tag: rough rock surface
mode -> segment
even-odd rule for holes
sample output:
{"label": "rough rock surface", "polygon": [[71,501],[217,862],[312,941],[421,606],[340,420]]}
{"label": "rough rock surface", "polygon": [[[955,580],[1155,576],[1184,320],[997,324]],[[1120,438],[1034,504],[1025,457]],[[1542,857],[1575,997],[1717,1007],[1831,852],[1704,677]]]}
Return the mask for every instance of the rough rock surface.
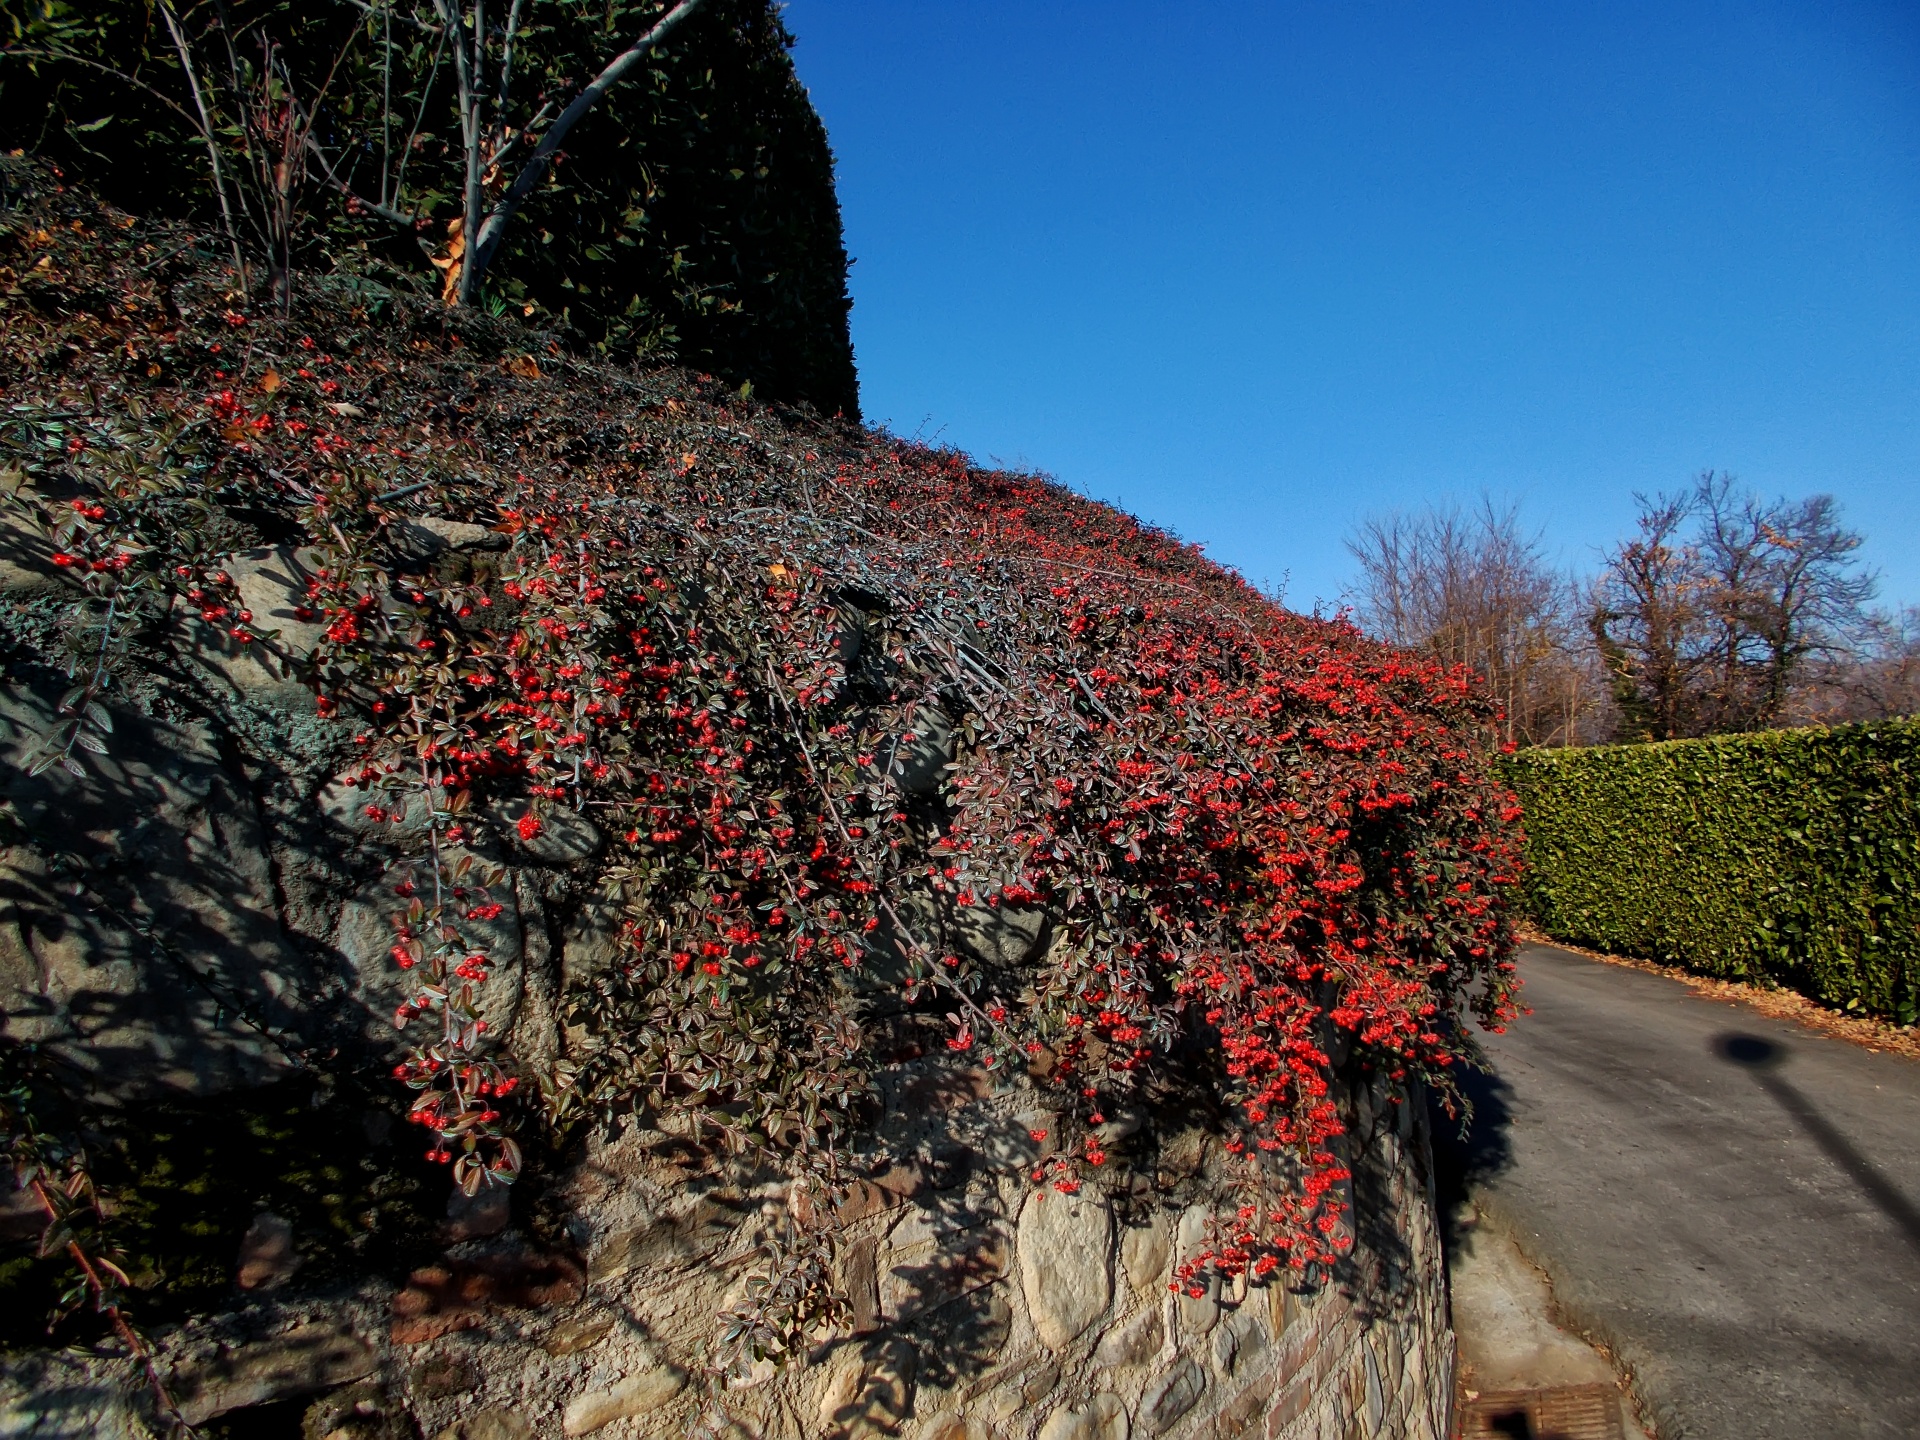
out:
{"label": "rough rock surface", "polygon": [[[34,844],[0,850],[0,985],[4,985],[7,1036],[40,1043],[85,1076],[95,1095],[122,1100],[166,1089],[196,1094],[262,1083],[291,1069],[280,1037],[304,1029],[327,986],[296,983],[312,967],[281,927],[268,842],[250,790],[225,761],[208,726],[119,715],[112,747],[74,776],[60,765],[29,776],[30,757],[57,721],[52,695],[23,687],[0,692],[0,796]],[[237,1011],[253,1023],[232,1023]]]}
{"label": "rough rock surface", "polygon": [[308,584],[317,561],[311,552],[284,547],[267,547],[228,556],[226,568],[244,608],[252,614],[253,640],[242,643],[193,617],[186,624],[195,650],[237,694],[299,711],[313,710],[312,689],[300,679],[299,668],[325,633],[324,628],[305,608]]}
{"label": "rough rock surface", "polygon": [[[392,879],[383,875],[370,880],[343,907],[334,943],[353,971],[357,998],[367,1013],[365,1034],[370,1041],[394,1043],[393,1011],[406,997],[404,978],[391,961],[396,907]],[[504,907],[494,919],[467,921],[474,943],[485,946],[490,962],[487,979],[478,988],[478,1011],[494,1038],[510,1036],[524,992],[531,936],[537,937],[544,958],[545,917],[538,891],[511,875],[488,892]]]}
{"label": "rough rock surface", "polygon": [[687,1382],[684,1373],[668,1364],[641,1369],[608,1389],[587,1392],[576,1396],[566,1404],[562,1422],[563,1433],[568,1436],[587,1435],[617,1420],[649,1414],[679,1394]]}

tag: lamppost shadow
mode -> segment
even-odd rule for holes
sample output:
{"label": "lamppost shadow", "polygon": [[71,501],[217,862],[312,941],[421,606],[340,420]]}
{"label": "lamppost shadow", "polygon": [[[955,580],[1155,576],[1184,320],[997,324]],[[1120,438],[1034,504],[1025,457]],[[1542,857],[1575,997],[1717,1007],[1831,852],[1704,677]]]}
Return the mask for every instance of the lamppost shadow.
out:
{"label": "lamppost shadow", "polygon": [[1920,1254],[1920,1209],[1843,1136],[1780,1071],[1790,1051],[1782,1044],[1749,1034],[1728,1033],[1715,1037],[1711,1046],[1717,1056],[1746,1070],[1756,1082],[1797,1123],[1829,1159],[1850,1178],[1868,1199],[1893,1222],[1911,1248]]}

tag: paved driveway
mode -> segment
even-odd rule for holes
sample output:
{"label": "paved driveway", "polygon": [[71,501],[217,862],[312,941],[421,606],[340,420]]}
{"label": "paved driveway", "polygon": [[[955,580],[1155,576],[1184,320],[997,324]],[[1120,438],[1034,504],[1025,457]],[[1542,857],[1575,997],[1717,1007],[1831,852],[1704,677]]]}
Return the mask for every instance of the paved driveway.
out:
{"label": "paved driveway", "polygon": [[1920,1437],[1920,1063],[1836,1041],[1740,1007],[1696,997],[1680,982],[1532,945],[1519,958],[1531,1014],[1486,1044],[1498,1075],[1477,1083],[1481,1112],[1470,1141],[1441,1162],[1465,1167],[1477,1204],[1549,1272],[1564,1311],[1626,1362],[1663,1440],[1836,1440],[1840,1437]]}

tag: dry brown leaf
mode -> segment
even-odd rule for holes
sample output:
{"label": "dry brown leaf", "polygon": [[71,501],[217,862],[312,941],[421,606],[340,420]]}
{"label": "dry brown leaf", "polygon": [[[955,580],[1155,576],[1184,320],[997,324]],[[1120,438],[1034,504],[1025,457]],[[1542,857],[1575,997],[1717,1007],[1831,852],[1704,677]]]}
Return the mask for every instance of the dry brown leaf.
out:
{"label": "dry brown leaf", "polygon": [[259,389],[266,394],[272,394],[280,388],[283,382],[278,370],[269,368],[259,381]]}

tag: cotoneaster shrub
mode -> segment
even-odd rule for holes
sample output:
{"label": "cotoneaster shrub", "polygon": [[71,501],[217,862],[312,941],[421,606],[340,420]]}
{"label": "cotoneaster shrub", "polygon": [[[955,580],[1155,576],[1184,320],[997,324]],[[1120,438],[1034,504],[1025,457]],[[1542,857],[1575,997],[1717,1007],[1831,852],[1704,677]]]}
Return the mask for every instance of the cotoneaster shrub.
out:
{"label": "cotoneaster shrub", "polygon": [[1711,975],[1785,985],[1831,1006],[1914,1022],[1920,971],[1920,722],[1900,721],[1824,729],[1773,731],[1649,745],[1520,752],[1503,766],[1526,811],[1530,913],[1549,935],[1613,952],[1677,964]]}
{"label": "cotoneaster shrub", "polygon": [[[236,645],[271,643],[235,595],[220,558],[263,515],[305,544],[317,574],[306,607],[326,633],[305,668],[322,710],[351,731],[374,813],[431,809],[430,852],[393,870],[394,960],[413,988],[394,1019],[415,1047],[394,1074],[416,1091],[423,1148],[470,1188],[515,1176],[518,1134],[633,1110],[836,1188],[872,1069],[927,1042],[1046,1092],[1061,1118],[1033,1181],[1071,1191],[1100,1171],[1107,1113],[1178,1079],[1208,1087],[1240,1162],[1242,1200],[1187,1272],[1311,1270],[1348,1248],[1334,1053],[1406,1090],[1419,1080],[1448,1091],[1473,1019],[1497,1025],[1514,1011],[1507,894],[1518,878],[1517,808],[1490,771],[1492,710],[1463,674],[1371,643],[1349,624],[1291,615],[1176,540],[1051,483],[852,427],[794,423],[680,372],[642,373],[557,359],[528,332],[439,311],[372,310],[349,290],[282,321],[231,307],[176,233],[44,194],[15,204],[0,251],[10,462],[87,603],[73,634],[75,687],[45,762],[78,764],[103,745],[114,670],[186,612]],[[567,809],[585,813],[612,842],[599,883],[623,916],[617,962],[569,1002],[586,1041],[548,1074],[514,1074],[487,1046],[474,998],[490,963],[474,927],[495,909],[486,838],[508,822],[529,838]],[[509,541],[503,553],[428,568],[408,561],[398,531],[420,512],[483,520]],[[1048,916],[1046,945],[1020,965],[972,942],[982,921],[1007,910]],[[866,1003],[882,985],[908,1004],[909,1035]],[[803,1242],[776,1292],[811,1290]],[[757,1320],[756,1341],[776,1350],[787,1329]]]}

